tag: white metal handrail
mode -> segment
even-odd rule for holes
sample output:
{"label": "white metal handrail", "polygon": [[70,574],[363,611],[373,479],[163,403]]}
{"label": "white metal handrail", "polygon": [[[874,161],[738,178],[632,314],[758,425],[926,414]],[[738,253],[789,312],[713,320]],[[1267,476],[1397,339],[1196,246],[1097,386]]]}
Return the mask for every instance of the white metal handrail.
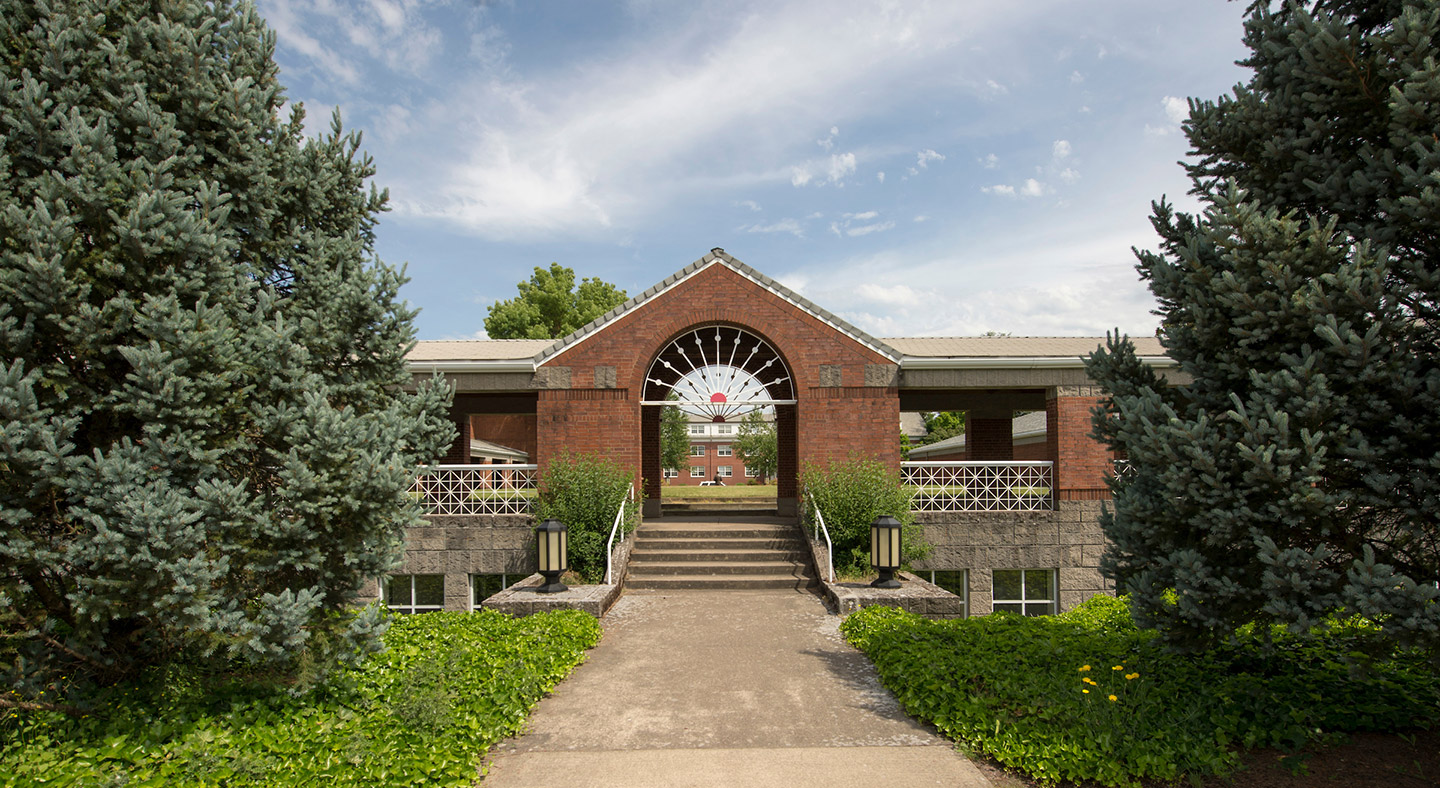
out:
{"label": "white metal handrail", "polygon": [[409,492],[421,505],[427,515],[528,515],[537,487],[539,466],[532,464],[465,464],[461,465],[434,465],[421,468]]}
{"label": "white metal handrail", "polygon": [[833,547],[830,535],[823,519],[823,515],[812,494],[807,489],[807,494],[810,500],[816,516],[814,541],[818,541],[819,535],[823,533],[827,548],[827,570],[828,582],[835,583],[835,574],[833,566]]}
{"label": "white metal handrail", "polygon": [[612,572],[612,551],[618,528],[621,544],[624,542],[624,531],[621,525],[624,519],[627,503],[633,500],[634,489],[632,484],[627,490],[626,496],[622,497],[606,546],[606,563],[605,584],[609,585],[613,583]]}
{"label": "white metal handrail", "polygon": [[907,461],[901,463],[902,482],[915,488],[911,510],[921,512],[1036,511],[1052,509],[1053,463],[1049,461]]}

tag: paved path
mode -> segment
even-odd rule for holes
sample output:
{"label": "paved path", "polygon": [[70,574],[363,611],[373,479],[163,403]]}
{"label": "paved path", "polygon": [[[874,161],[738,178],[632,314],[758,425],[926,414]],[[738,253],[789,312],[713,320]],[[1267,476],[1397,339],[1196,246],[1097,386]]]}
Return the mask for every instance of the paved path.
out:
{"label": "paved path", "polygon": [[671,786],[872,786],[879,783],[977,788],[990,785],[973,765],[933,732],[905,715],[889,692],[881,687],[867,659],[844,642],[837,630],[839,618],[828,614],[819,598],[807,591],[627,592],[605,618],[605,635],[587,661],[535,708],[525,735],[499,744],[490,754],[485,788],[516,788],[555,784],[575,788]]}

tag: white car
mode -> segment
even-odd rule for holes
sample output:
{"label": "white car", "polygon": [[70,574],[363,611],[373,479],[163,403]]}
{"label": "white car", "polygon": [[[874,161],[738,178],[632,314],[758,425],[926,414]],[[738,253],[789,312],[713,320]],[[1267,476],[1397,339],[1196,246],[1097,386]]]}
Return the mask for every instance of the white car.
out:
{"label": "white car", "polygon": [[715,480],[707,480],[702,482],[698,485],[702,487],[711,486],[725,486],[723,481]]}

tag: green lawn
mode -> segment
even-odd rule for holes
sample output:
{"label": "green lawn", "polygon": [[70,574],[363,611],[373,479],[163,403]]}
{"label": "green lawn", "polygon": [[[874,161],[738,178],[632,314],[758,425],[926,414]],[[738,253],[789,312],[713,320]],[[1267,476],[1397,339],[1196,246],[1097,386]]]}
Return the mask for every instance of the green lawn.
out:
{"label": "green lawn", "polygon": [[671,502],[694,501],[754,501],[766,499],[774,500],[776,496],[776,486],[772,484],[756,485],[737,484],[732,486],[703,487],[686,485],[667,485],[663,488],[662,499]]}

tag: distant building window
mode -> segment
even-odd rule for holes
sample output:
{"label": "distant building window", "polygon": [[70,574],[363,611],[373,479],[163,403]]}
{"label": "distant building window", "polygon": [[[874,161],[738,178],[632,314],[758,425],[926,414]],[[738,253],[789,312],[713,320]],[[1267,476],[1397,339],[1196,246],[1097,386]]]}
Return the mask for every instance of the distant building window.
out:
{"label": "distant building window", "polygon": [[[480,610],[484,600],[509,587],[510,576],[506,574],[470,574],[471,592],[471,611]],[[522,577],[517,575],[516,580]]]}
{"label": "distant building window", "polygon": [[757,478],[759,475],[758,471],[750,467],[746,466],[744,469],[744,473],[745,477],[750,478]]}
{"label": "distant building window", "polygon": [[731,434],[733,429],[731,425],[720,424],[716,426],[716,434]]}
{"label": "distant building window", "polygon": [[706,476],[706,468],[703,466],[690,466],[690,478],[700,478]]}
{"label": "distant building window", "polygon": [[663,469],[663,478],[677,478],[679,474],[678,469],[668,468]]}
{"label": "distant building window", "polygon": [[704,445],[692,445],[690,451],[690,455],[694,457],[702,457],[706,455],[706,450]]}
{"label": "distant building window", "polygon": [[733,455],[732,449],[729,445],[717,447],[717,455],[723,457],[729,457]]}
{"label": "distant building window", "polygon": [[393,612],[404,614],[412,614],[442,610],[444,603],[444,576],[439,574],[399,574],[388,576],[385,586],[384,597],[386,605]]}
{"label": "distant building window", "polygon": [[959,597],[963,602],[962,616],[968,617],[969,613],[968,580],[968,570],[936,570],[929,573],[931,583]]}
{"label": "distant building window", "polygon": [[732,476],[732,466],[726,465],[717,466],[717,476],[724,478],[728,478]]}
{"label": "distant building window", "polygon": [[995,611],[1007,610],[1028,616],[1051,615],[1055,613],[1055,570],[1047,569],[995,570],[992,577],[993,607]]}
{"label": "distant building window", "polygon": [[705,434],[705,429],[703,425],[690,425],[689,429],[689,433],[693,435],[701,435]]}

